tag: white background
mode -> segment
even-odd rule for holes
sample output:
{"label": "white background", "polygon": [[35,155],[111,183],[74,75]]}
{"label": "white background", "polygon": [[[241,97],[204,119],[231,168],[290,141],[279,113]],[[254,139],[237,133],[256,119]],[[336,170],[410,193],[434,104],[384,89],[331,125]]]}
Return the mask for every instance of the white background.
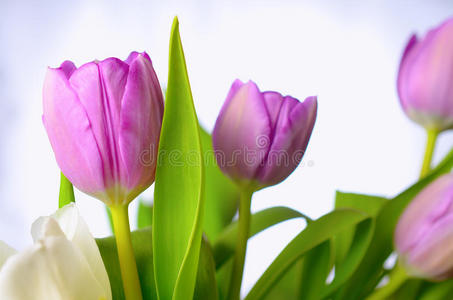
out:
{"label": "white background", "polygon": [[[424,131],[408,120],[400,108],[396,92],[396,74],[401,54],[411,32],[423,33],[453,13],[453,3],[448,1],[250,1],[126,1],[10,1],[0,0],[0,238],[20,250],[30,243],[29,226],[38,216],[51,214],[58,206],[59,171],[41,121],[41,89],[47,66],[58,66],[63,60],[70,59],[78,65],[88,61],[114,56],[125,59],[131,50],[148,51],[162,85],[166,83],[169,34],[173,15],[178,15],[194,98],[199,118],[206,128],[212,129],[218,112],[234,78],[254,80],[262,90],[275,90],[302,99],[310,95],[318,95],[319,104],[318,117],[308,149],[301,166],[283,184],[258,192],[253,199],[253,211],[276,205],[289,206],[316,218],[332,209],[335,189],[393,196],[417,179],[425,140]],[[302,222],[290,221],[252,239],[247,257],[244,291],[249,289],[277,253],[303,226]],[[77,192],[77,203],[95,236],[104,236],[110,233],[102,203]],[[451,148],[453,139],[452,132],[441,135],[435,155],[436,163]]]}

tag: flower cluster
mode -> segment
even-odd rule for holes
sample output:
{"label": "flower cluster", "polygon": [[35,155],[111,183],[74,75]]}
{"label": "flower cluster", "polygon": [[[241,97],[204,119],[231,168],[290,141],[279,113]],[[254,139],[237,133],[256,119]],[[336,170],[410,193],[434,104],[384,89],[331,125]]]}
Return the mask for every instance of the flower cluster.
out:
{"label": "flower cluster", "polygon": [[[308,224],[283,250],[249,292],[246,299],[286,299],[284,295],[299,295],[300,299],[395,299],[400,295],[417,295],[418,299],[448,299],[453,284],[445,280],[453,276],[453,151],[434,169],[431,162],[437,135],[453,127],[453,18],[428,33],[423,39],[411,38],[402,57],[398,76],[397,89],[404,112],[427,130],[428,140],[420,180],[407,190],[393,198],[345,193],[337,193],[335,210],[315,220],[289,208],[275,207],[251,215],[251,203],[254,192],[281,183],[298,167],[306,151],[316,122],[318,103],[317,96],[307,97],[304,101],[273,91],[262,92],[254,82],[234,81],[218,116],[211,136],[200,128],[193,103],[177,21],[173,25],[170,46],[169,74],[165,107],[163,94],[151,60],[147,53],[132,52],[125,61],[115,58],[90,62],[78,67],[69,61],[47,71],[43,91],[43,122],[62,175],[59,210],[51,216],[39,218],[32,226],[33,245],[19,252],[0,241],[0,299],[14,300],[31,299],[135,300],[150,299],[173,300],[239,300],[248,239],[255,234],[280,222],[295,218],[304,218]],[[105,203],[110,211],[114,237],[94,240],[74,203],[73,186]],[[131,233],[128,214],[129,203],[155,182],[154,206],[139,203],[139,230]],[[389,270],[383,263],[395,250],[398,264]],[[208,165],[202,159],[205,153],[214,154],[215,163]],[[292,269],[303,275],[301,280],[291,275]],[[279,291],[279,279],[286,290]],[[405,284],[412,277],[414,285]],[[427,281],[443,281],[442,285]],[[334,279],[326,280],[330,272]]]}

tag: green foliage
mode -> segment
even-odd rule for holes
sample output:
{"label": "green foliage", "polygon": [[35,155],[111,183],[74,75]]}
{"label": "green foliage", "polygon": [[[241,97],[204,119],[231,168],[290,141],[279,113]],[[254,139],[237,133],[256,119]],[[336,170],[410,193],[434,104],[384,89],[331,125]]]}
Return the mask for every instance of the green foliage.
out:
{"label": "green foliage", "polygon": [[443,174],[449,172],[453,166],[453,149],[440,164],[428,175],[392,199],[386,202],[379,211],[376,216],[376,228],[370,245],[358,269],[350,279],[340,293],[336,295],[335,299],[345,299],[349,300],[362,299],[374,289],[383,271],[383,264],[393,250],[393,233],[399,217],[404,209],[417,194],[431,182]]}
{"label": "green foliage", "polygon": [[[139,275],[142,292],[144,300],[156,300],[157,298],[154,276],[153,263],[152,238],[152,233],[150,228],[144,229],[132,232],[131,236]],[[105,266],[108,274],[112,291],[112,296],[114,300],[124,300],[125,298],[123,288],[116,244],[114,237],[108,237],[106,238],[98,239],[96,240]]]}
{"label": "green foliage", "polygon": [[222,230],[231,222],[238,209],[239,193],[234,183],[227,177],[223,174],[217,164],[212,144],[211,136],[204,130],[200,127],[200,136],[205,168],[205,183],[204,187],[205,207],[205,212],[203,220],[203,230],[210,241],[214,241]]}
{"label": "green foliage", "polygon": [[[362,223],[363,227],[367,229],[358,231],[363,235],[368,236],[372,228],[371,218],[364,213],[357,211],[344,209],[332,212],[315,221],[309,223],[305,229],[289,243],[264,273],[247,296],[245,300],[263,299],[268,291],[272,288],[291,266],[299,259],[300,259],[310,251],[324,242],[328,241],[340,232]],[[366,240],[364,237],[358,240]]]}
{"label": "green foliage", "polygon": [[142,199],[140,199],[137,214],[137,226],[139,229],[147,227],[152,225],[153,206],[150,204],[145,203]]}
{"label": "green foliage", "polygon": [[66,178],[62,172],[61,173],[60,185],[59,198],[59,208],[61,208],[66,205],[72,202],[75,202],[73,187],[72,183]]}
{"label": "green foliage", "polygon": [[179,35],[179,27],[177,18],[174,19],[170,42],[169,73],[166,100],[159,148],[154,197],[153,220],[153,252],[155,257],[154,264],[157,290],[160,300],[169,300],[192,299],[194,291],[198,264],[202,233],[202,217],[204,212],[203,185],[203,165],[198,122],[192,98],[183,51]]}

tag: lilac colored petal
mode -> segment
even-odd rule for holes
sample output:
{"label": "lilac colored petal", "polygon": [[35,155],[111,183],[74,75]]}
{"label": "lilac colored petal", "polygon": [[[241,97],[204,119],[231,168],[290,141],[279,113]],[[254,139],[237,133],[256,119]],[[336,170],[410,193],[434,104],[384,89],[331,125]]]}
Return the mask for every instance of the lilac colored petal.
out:
{"label": "lilac colored petal", "polygon": [[404,80],[406,79],[407,75],[407,58],[412,49],[417,45],[418,41],[417,37],[414,33],[409,40],[403,53],[399,69],[397,81],[397,88],[399,96],[401,100],[401,104],[403,107],[403,109],[406,109],[406,100],[407,98],[404,91]]}
{"label": "lilac colored petal", "polygon": [[89,119],[92,126],[94,135],[101,154],[107,189],[113,186],[125,175],[121,171],[122,164],[117,147],[118,131],[122,98],[127,79],[128,65],[120,60],[114,58],[110,58],[98,63],[89,63],[82,66],[73,73],[69,81],[76,92],[87,113]]}
{"label": "lilac colored petal", "polygon": [[136,51],[134,51],[130,53],[128,57],[124,62],[128,64],[129,65],[140,55],[147,59],[151,62],[151,60],[148,54],[145,52],[140,53]]}
{"label": "lilac colored petal", "polygon": [[66,60],[68,61],[65,61],[61,64],[59,70],[60,68],[63,72],[66,78],[69,79],[73,72],[77,69],[73,62]]}
{"label": "lilac colored petal", "polygon": [[217,120],[213,133],[213,144],[216,154],[219,166],[234,179],[247,180],[253,179],[256,171],[264,158],[270,146],[270,140],[271,130],[269,117],[263,97],[255,83],[250,81],[244,85],[237,79],[233,84]]}
{"label": "lilac colored petal", "polygon": [[442,279],[453,274],[453,263],[449,263],[453,257],[453,247],[451,247],[453,239],[453,174],[448,174],[441,177],[429,185],[417,195],[405,210],[399,220],[395,232],[395,244],[397,252],[399,253],[410,273],[417,276],[435,279]]}
{"label": "lilac colored petal", "polygon": [[272,127],[273,131],[276,126],[278,117],[279,117],[280,110],[283,105],[284,101],[283,102],[283,97],[280,93],[271,91],[266,91],[268,92],[263,92],[263,95],[268,113],[270,118],[271,126]]}
{"label": "lilac colored petal", "polygon": [[452,82],[453,74],[453,40],[452,36],[453,30],[453,19],[449,19],[440,26],[432,30],[420,41],[414,41],[413,37],[409,44],[400,66],[400,70],[398,76],[398,91],[402,105],[408,116],[416,122],[429,129],[434,129],[442,131],[453,127],[453,86]]}
{"label": "lilac colored petal", "polygon": [[56,157],[57,162],[61,170],[70,181],[81,190],[92,195],[98,194],[104,190],[104,181],[102,169],[102,162],[92,129],[86,113],[77,96],[70,86],[66,78],[64,71],[59,69],[49,69],[46,75],[43,91],[43,121]]}
{"label": "lilac colored petal", "polygon": [[127,175],[127,179],[124,183],[129,189],[136,188],[138,193],[151,184],[154,180],[155,169],[157,160],[158,143],[163,115],[163,97],[159,83],[151,62],[146,56],[139,54],[131,63],[128,77],[121,108],[121,115],[119,141],[119,146],[122,159]]}
{"label": "lilac colored petal", "polygon": [[274,131],[274,136],[267,156],[257,175],[260,182],[266,185],[273,185],[279,183],[291,174],[300,162],[306,149],[315,123],[317,110],[317,101],[316,97],[309,97],[302,103],[291,97],[287,96],[284,99]]}

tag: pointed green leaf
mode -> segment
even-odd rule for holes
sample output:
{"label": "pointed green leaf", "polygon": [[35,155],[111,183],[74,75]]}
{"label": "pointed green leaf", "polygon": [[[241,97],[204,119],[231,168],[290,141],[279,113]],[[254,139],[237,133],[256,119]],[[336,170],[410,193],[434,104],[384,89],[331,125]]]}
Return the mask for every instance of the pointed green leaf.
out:
{"label": "pointed green leaf", "polygon": [[170,300],[191,299],[193,295],[198,264],[202,233],[203,199],[203,165],[199,133],[199,126],[193,103],[179,32],[178,19],[174,18],[170,42],[169,71],[167,91],[163,121],[159,147],[154,196],[153,221],[153,248],[155,260],[154,265],[158,295],[160,300]]}
{"label": "pointed green leaf", "polygon": [[362,222],[367,223],[371,225],[371,218],[365,214],[358,211],[345,209],[334,211],[326,215],[315,221],[309,223],[303,231],[291,241],[273,262],[257,282],[245,299],[248,300],[263,299],[267,293],[278,281],[285,273],[297,260],[302,258],[307,252],[324,242],[329,240],[341,231],[346,230]]}
{"label": "pointed green leaf", "polygon": [[217,164],[214,153],[211,136],[204,130],[200,127],[200,135],[203,154],[203,158],[205,163],[205,186],[204,190],[205,200],[205,212],[203,222],[203,230],[210,241],[214,241],[222,230],[231,222],[238,209],[239,194],[235,184],[227,177],[223,174]]}
{"label": "pointed green leaf", "polygon": [[66,205],[72,202],[75,202],[73,187],[72,183],[65,177],[63,173],[61,173],[60,185],[59,198],[59,208],[61,208]]}

